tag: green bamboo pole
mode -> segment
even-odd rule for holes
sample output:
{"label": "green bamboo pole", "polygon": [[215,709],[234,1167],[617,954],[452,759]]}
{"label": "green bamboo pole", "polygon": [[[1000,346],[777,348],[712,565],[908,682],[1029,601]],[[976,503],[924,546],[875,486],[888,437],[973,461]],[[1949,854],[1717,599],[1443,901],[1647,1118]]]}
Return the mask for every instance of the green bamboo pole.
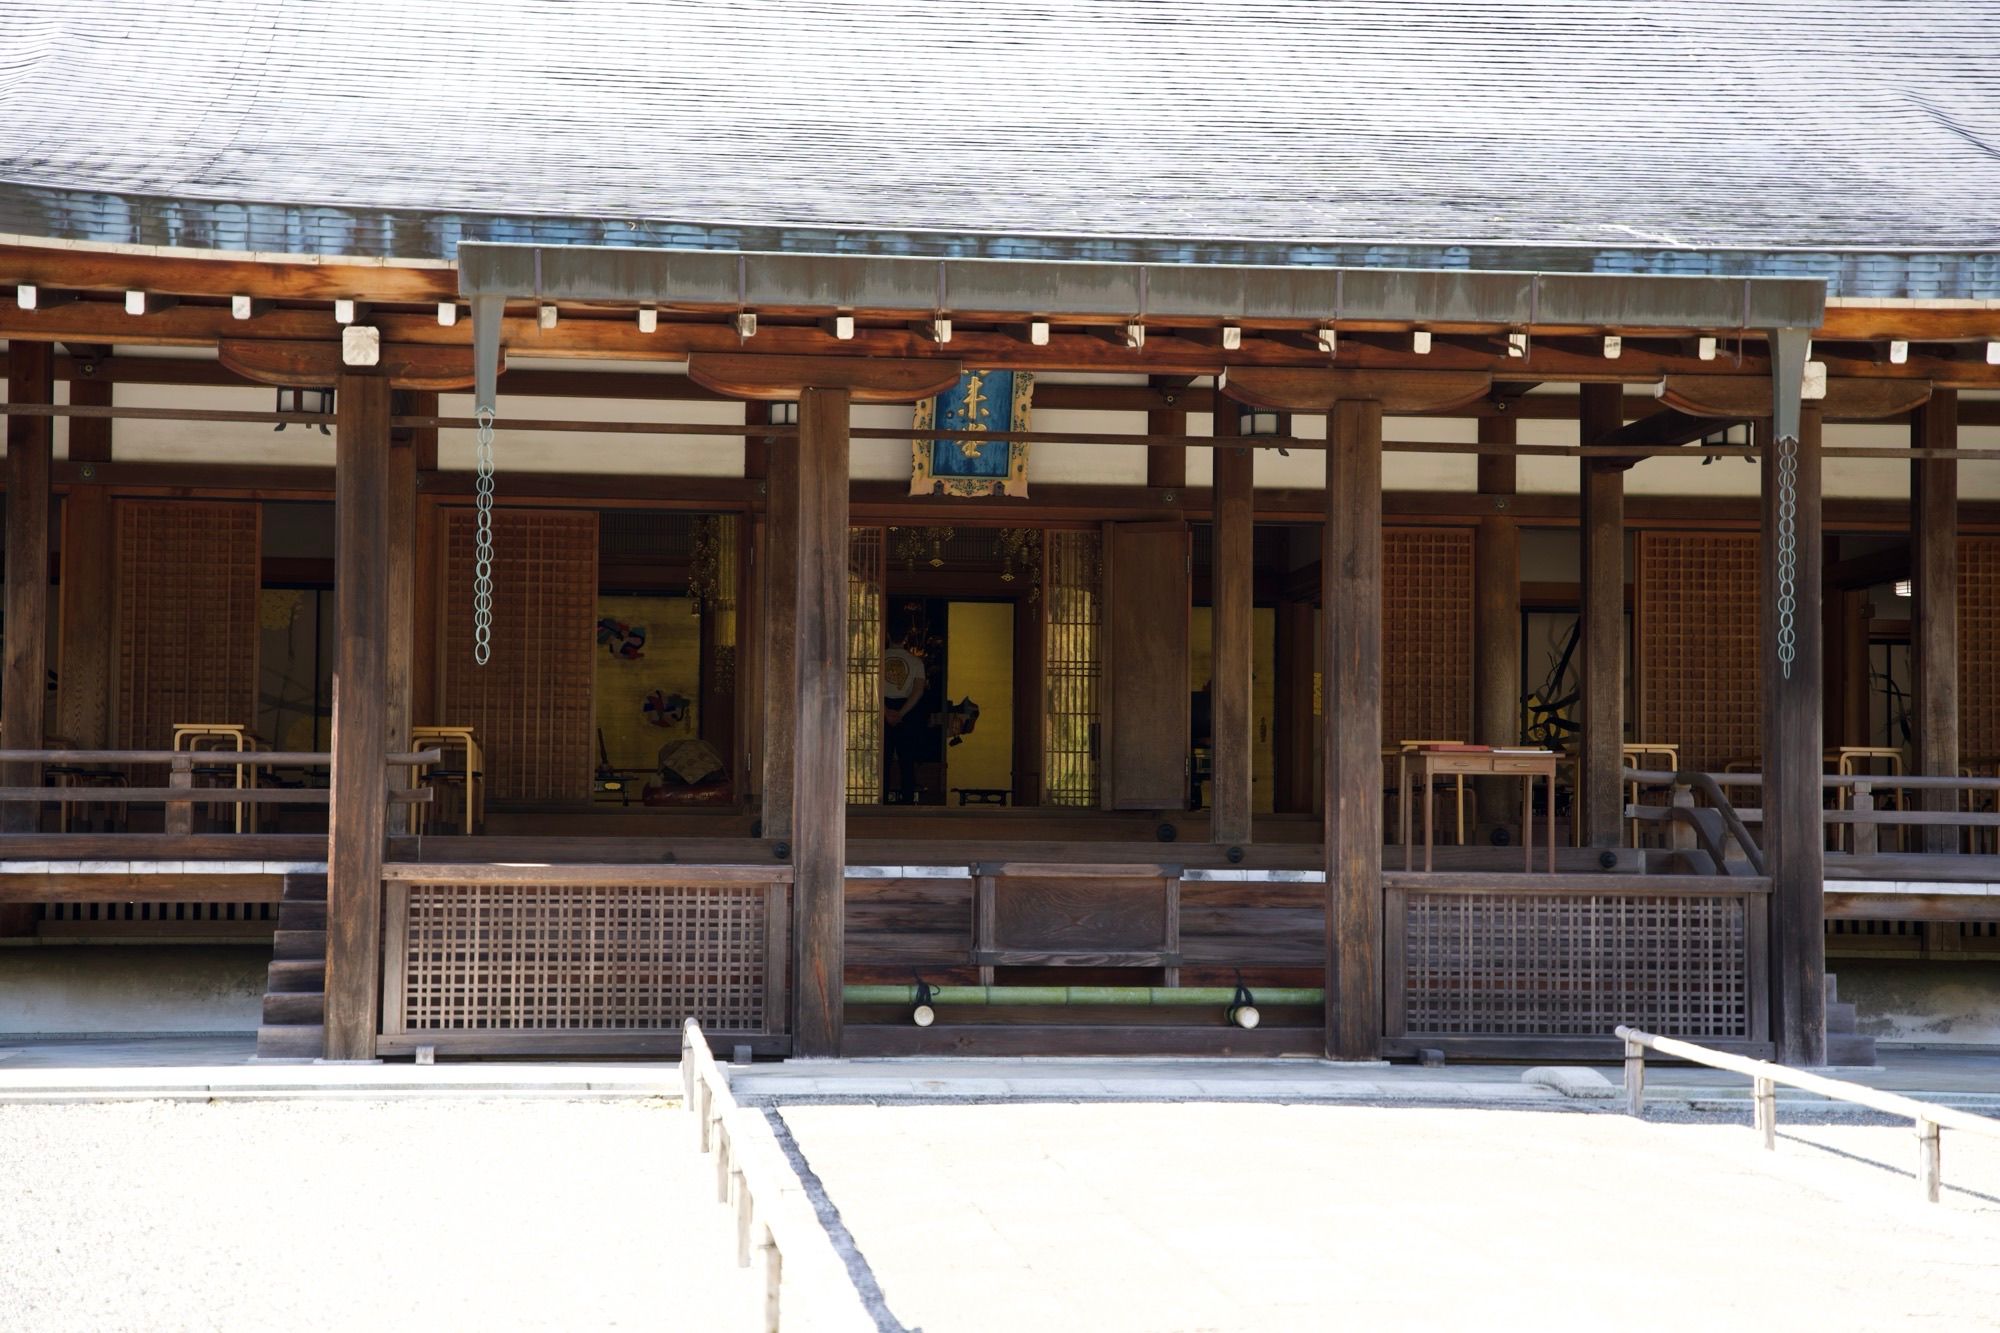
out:
{"label": "green bamboo pole", "polygon": [[[931,987],[931,1003],[936,1006],[1145,1006],[1228,1007],[1235,998],[1235,987],[1059,986],[975,986],[949,985]],[[846,985],[843,998],[848,1005],[913,1005],[917,1001],[915,985]],[[1252,987],[1258,1006],[1318,1006],[1324,1004],[1324,992],[1318,988]]]}

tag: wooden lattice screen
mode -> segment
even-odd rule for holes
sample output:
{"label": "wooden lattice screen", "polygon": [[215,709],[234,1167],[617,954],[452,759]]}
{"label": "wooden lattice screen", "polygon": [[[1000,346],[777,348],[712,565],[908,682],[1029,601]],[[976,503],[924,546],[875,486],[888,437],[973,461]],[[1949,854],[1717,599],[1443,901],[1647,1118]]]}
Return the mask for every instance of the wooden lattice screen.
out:
{"label": "wooden lattice screen", "polygon": [[1473,584],[1473,533],[1465,528],[1386,528],[1383,532],[1382,620],[1382,736],[1385,746],[1405,740],[1471,740]]}
{"label": "wooden lattice screen", "polygon": [[675,1032],[689,1015],[714,1031],[757,1035],[784,1031],[785,892],[779,882],[564,884],[392,883],[387,905],[386,1033],[416,1039],[484,1034],[541,1035]]}
{"label": "wooden lattice screen", "polygon": [[1634,893],[1409,892],[1405,901],[1391,903],[1391,930],[1401,925],[1401,977],[1391,977],[1401,1037],[1604,1038],[1620,1022],[1698,1040],[1764,1040],[1750,959],[1761,938],[1762,898],[1757,895]]}
{"label": "wooden lattice screen", "polygon": [[886,575],[886,531],[883,527],[850,527],[848,574],[848,648],[845,732],[847,802],[851,804],[881,804],[883,799],[884,723],[881,689],[885,645],[884,586]]}
{"label": "wooden lattice screen", "polygon": [[476,516],[469,508],[444,511],[445,573],[438,721],[444,725],[473,726],[483,751],[488,794],[502,800],[582,799],[589,797],[593,770],[593,659],[598,581],[598,527],[595,513],[503,508],[494,512],[492,658],[483,668],[474,663],[472,613]]}
{"label": "wooden lattice screen", "polygon": [[1046,693],[1044,731],[1044,799],[1049,805],[1097,806],[1100,792],[1099,737],[1099,690],[1102,673],[1102,540],[1097,531],[1052,530],[1046,533],[1043,592]]}
{"label": "wooden lattice screen", "polygon": [[114,733],[121,748],[164,749],[171,745],[174,725],[188,723],[254,725],[256,712],[260,608],[260,507],[254,502],[121,500],[117,504],[117,688]]}
{"label": "wooden lattice screen", "polygon": [[1958,573],[1960,762],[1983,773],[1995,772],[2000,763],[2000,536],[1960,536]]}
{"label": "wooden lattice screen", "polygon": [[1746,533],[1640,531],[1636,565],[1637,705],[1633,741],[1679,745],[1681,766],[1717,772],[1733,761],[1754,761],[1761,752],[1761,674],[1759,650],[1758,536]]}

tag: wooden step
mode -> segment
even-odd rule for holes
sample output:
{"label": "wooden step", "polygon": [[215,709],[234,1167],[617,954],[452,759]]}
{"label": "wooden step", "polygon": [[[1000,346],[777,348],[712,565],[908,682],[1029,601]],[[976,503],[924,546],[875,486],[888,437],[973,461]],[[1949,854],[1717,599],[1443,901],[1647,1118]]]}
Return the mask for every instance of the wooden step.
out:
{"label": "wooden step", "polygon": [[327,908],[324,901],[292,900],[280,902],[278,917],[278,928],[284,930],[302,930],[324,931],[327,923]]}
{"label": "wooden step", "polygon": [[317,992],[270,992],[263,997],[262,1022],[268,1025],[321,1025],[324,1021],[324,994]]}
{"label": "wooden step", "polygon": [[327,898],[327,876],[323,874],[288,873],[284,878],[282,897],[283,901],[312,901],[325,902]]}
{"label": "wooden step", "polygon": [[273,932],[274,960],[305,961],[324,963],[326,955],[326,932],[322,929],[313,930],[291,929],[281,926]]}
{"label": "wooden step", "polygon": [[1830,1036],[1834,1034],[1854,1034],[1858,1032],[1856,1009],[1854,1004],[1843,1002],[1828,1002],[1825,1006],[1825,1018],[1826,1030]]}
{"label": "wooden step", "polygon": [[324,1028],[320,1025],[293,1024],[277,1025],[268,1024],[260,1027],[258,1032],[257,1057],[261,1059],[318,1059],[324,1056]]}
{"label": "wooden step", "polygon": [[325,963],[323,959],[274,959],[270,965],[267,993],[323,993],[325,986]]}

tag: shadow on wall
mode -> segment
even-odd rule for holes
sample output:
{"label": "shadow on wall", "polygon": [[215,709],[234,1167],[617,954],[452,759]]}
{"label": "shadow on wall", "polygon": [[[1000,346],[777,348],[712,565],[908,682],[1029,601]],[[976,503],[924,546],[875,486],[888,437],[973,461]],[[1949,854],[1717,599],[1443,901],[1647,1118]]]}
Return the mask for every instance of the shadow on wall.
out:
{"label": "shadow on wall", "polygon": [[1932,1045],[2000,1046],[2000,961],[1950,962],[1843,958],[1830,960],[1830,969],[1837,974],[1841,1000],[1855,1003],[1859,1032],[1882,1042],[1917,1043]]}
{"label": "shadow on wall", "polygon": [[93,1035],[150,1033],[253,1033],[258,1028],[272,947],[264,943],[244,945],[117,945],[8,947],[0,950],[0,1035]]}

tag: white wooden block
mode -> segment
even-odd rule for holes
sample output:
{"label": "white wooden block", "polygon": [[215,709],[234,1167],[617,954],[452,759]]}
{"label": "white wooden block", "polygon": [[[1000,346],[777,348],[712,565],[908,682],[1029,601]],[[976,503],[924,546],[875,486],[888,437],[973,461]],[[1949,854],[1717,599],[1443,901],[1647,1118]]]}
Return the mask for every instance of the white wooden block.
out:
{"label": "white wooden block", "polygon": [[1603,355],[1605,359],[1616,360],[1622,356],[1622,337],[1618,335],[1606,335],[1603,340]]}
{"label": "white wooden block", "polygon": [[1127,324],[1125,328],[1125,346],[1129,349],[1136,350],[1144,347],[1146,332],[1144,325],[1136,322]]}
{"label": "white wooden block", "polygon": [[1802,397],[1807,400],[1821,400],[1825,398],[1827,390],[1827,368],[1824,362],[1808,361],[1804,368]]}
{"label": "white wooden block", "polygon": [[343,325],[351,325],[356,322],[357,315],[356,302],[351,299],[337,299],[334,303],[334,315],[337,323]]}
{"label": "white wooden block", "polygon": [[445,301],[437,303],[437,323],[443,327],[454,327],[458,318],[458,305],[454,302]]}
{"label": "white wooden block", "polygon": [[1986,343],[1986,363],[1993,365],[2000,365],[2000,339]]}
{"label": "white wooden block", "polygon": [[1907,363],[1909,354],[1909,343],[1905,340],[1893,340],[1889,342],[1888,353],[1890,364],[1902,365]]}
{"label": "white wooden block", "polygon": [[23,310],[32,310],[37,308],[39,294],[36,286],[32,284],[18,284],[16,291],[17,306]]}
{"label": "white wooden block", "polygon": [[1718,340],[1714,337],[1701,337],[1698,341],[1698,359],[1705,361],[1715,360],[1718,352]]}
{"label": "white wooden block", "polygon": [[1035,346],[1047,346],[1050,339],[1050,324],[1045,321],[1031,321],[1029,325],[1029,342]]}
{"label": "white wooden block", "polygon": [[1415,354],[1426,355],[1432,351],[1432,333],[1427,330],[1415,330],[1412,335],[1412,350]]}
{"label": "white wooden block", "polygon": [[835,315],[833,322],[833,334],[837,340],[846,341],[854,339],[855,325],[854,317],[849,314]]}
{"label": "white wooden block", "polygon": [[1327,326],[1319,329],[1317,335],[1317,342],[1320,351],[1330,356],[1338,354],[1338,333],[1334,327]]}
{"label": "white wooden block", "polygon": [[1507,355],[1511,358],[1525,358],[1528,350],[1528,335],[1523,332],[1512,332],[1507,335]]}
{"label": "white wooden block", "polygon": [[340,360],[342,365],[353,366],[373,366],[382,364],[382,331],[371,324],[351,324],[340,331]]}
{"label": "white wooden block", "polygon": [[541,329],[546,330],[556,328],[558,321],[558,308],[552,304],[544,304],[539,307],[538,314],[538,324]]}
{"label": "white wooden block", "polygon": [[652,334],[657,331],[658,313],[656,308],[648,306],[639,308],[637,315],[637,326],[639,331],[644,334]]}
{"label": "white wooden block", "polygon": [[128,290],[125,295],[125,309],[127,314],[136,316],[145,314],[147,305],[146,293],[142,291]]}
{"label": "white wooden block", "polygon": [[1239,351],[1241,346],[1242,331],[1239,326],[1231,325],[1224,325],[1221,330],[1221,348],[1226,351]]}
{"label": "white wooden block", "polygon": [[757,315],[752,312],[742,312],[736,316],[736,329],[740,339],[748,339],[755,336],[757,329]]}

